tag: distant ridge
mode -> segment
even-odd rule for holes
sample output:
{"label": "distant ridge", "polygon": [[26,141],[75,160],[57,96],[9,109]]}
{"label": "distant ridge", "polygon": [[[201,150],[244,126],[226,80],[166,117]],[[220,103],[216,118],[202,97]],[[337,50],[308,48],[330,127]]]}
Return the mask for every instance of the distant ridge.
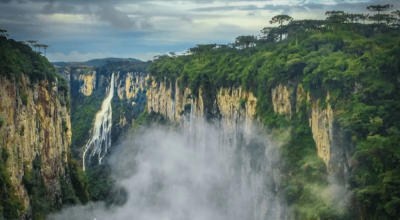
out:
{"label": "distant ridge", "polygon": [[105,65],[108,62],[127,62],[138,63],[143,62],[143,61],[133,58],[115,58],[109,57],[111,58],[95,59],[83,62],[51,62],[53,65],[61,67],[70,66],[92,66],[97,67]]}

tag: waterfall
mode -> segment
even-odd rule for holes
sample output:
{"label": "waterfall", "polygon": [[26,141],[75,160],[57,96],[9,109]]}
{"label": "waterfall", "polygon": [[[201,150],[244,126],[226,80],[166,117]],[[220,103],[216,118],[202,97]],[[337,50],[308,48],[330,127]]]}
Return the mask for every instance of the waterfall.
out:
{"label": "waterfall", "polygon": [[95,121],[92,133],[92,137],[88,143],[82,157],[83,163],[83,169],[85,172],[85,161],[86,153],[91,150],[89,157],[89,164],[92,156],[98,155],[98,161],[100,165],[101,162],[108,150],[111,146],[111,139],[112,117],[112,112],[111,101],[113,97],[114,93],[114,72],[111,78],[110,87],[107,98],[103,102],[100,111],[96,113]]}
{"label": "waterfall", "polygon": [[193,100],[192,98],[191,104],[191,108],[189,120],[189,133],[192,133],[192,127],[193,121],[192,123],[193,119],[193,108],[194,102],[193,104]]}
{"label": "waterfall", "polygon": [[172,117],[173,122],[175,119],[175,102],[176,101],[172,100],[172,105],[171,103],[172,107],[171,105],[172,113],[171,115]]}

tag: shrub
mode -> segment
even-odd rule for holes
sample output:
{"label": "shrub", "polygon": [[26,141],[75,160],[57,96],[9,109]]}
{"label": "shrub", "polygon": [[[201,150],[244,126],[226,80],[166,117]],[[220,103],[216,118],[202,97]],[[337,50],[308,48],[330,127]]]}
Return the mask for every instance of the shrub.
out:
{"label": "shrub", "polygon": [[9,173],[7,169],[6,164],[8,158],[8,154],[4,148],[0,148],[0,191],[0,212],[5,219],[17,219],[21,216],[24,209],[23,203],[19,199],[16,194],[16,191],[11,181]]}
{"label": "shrub", "polygon": [[0,127],[1,129],[5,121],[4,119],[0,117]]}
{"label": "shrub", "polygon": [[247,98],[240,98],[239,102],[239,106],[243,109],[245,108],[247,100]]}

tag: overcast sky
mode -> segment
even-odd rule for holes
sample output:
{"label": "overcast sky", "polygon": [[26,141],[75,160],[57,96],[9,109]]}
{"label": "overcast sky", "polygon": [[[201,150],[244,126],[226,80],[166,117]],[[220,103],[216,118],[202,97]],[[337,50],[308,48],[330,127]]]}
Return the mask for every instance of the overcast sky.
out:
{"label": "overcast sky", "polygon": [[0,29],[8,30],[10,37],[17,40],[39,40],[39,43],[50,45],[47,55],[50,61],[84,61],[95,58],[116,57],[130,57],[145,60],[151,59],[155,55],[171,52],[183,52],[197,44],[220,43],[226,43],[233,42],[236,37],[242,35],[258,35],[263,27],[270,26],[268,22],[273,15],[286,14],[298,19],[324,19],[326,10],[343,10],[347,12],[367,13],[366,6],[373,4],[394,4],[393,9],[399,9],[400,0],[253,0],[185,0],[181,1],[175,0],[55,0],[0,0]]}

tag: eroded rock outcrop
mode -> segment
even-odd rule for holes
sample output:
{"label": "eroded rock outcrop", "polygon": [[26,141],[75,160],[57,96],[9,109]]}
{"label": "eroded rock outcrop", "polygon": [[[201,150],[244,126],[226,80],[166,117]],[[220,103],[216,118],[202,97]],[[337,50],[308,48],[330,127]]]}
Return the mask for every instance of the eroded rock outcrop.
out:
{"label": "eroded rock outcrop", "polygon": [[329,91],[325,100],[313,98],[303,88],[301,84],[298,84],[296,89],[290,89],[289,87],[280,84],[272,90],[272,101],[275,113],[284,114],[289,118],[294,112],[293,106],[295,106],[295,111],[299,112],[301,106],[308,105],[308,110],[309,124],[311,128],[314,140],[316,144],[318,156],[324,160],[329,173],[341,176],[341,179],[345,178],[343,174],[349,170],[349,153],[347,152],[349,149],[349,144],[345,141],[343,132],[339,125],[335,119],[335,113],[332,107],[329,103],[330,96]]}
{"label": "eroded rock outcrop", "polygon": [[84,95],[86,96],[90,96],[95,88],[96,88],[96,71],[92,70],[89,70],[88,73],[80,75],[79,76],[79,80],[83,82],[82,86],[81,86],[79,91]]}
{"label": "eroded rock outcrop", "polygon": [[164,82],[158,83],[153,80],[147,91],[147,107],[149,112],[155,112],[166,116],[170,120],[176,122],[181,122],[185,111],[190,111],[192,116],[196,118],[201,117],[206,117],[207,112],[213,111],[217,114],[212,117],[221,117],[227,124],[238,123],[238,119],[246,119],[253,120],[256,112],[257,100],[252,92],[246,92],[239,88],[221,88],[216,96],[213,100],[207,100],[207,102],[211,102],[213,104],[206,104],[205,92],[200,88],[197,96],[193,95],[189,88],[179,89],[177,84],[174,86],[168,85]]}
{"label": "eroded rock outcrop", "polygon": [[280,86],[275,87],[272,91],[272,101],[275,113],[284,114],[289,117],[290,117],[292,113],[291,98],[291,97],[293,93],[289,88],[281,84],[278,85]]}
{"label": "eroded rock outcrop", "polygon": [[136,72],[129,72],[125,74],[121,74],[119,71],[117,74],[117,81],[116,85],[117,89],[117,92],[119,99],[131,99],[136,97],[138,93],[145,90],[146,75]]}

